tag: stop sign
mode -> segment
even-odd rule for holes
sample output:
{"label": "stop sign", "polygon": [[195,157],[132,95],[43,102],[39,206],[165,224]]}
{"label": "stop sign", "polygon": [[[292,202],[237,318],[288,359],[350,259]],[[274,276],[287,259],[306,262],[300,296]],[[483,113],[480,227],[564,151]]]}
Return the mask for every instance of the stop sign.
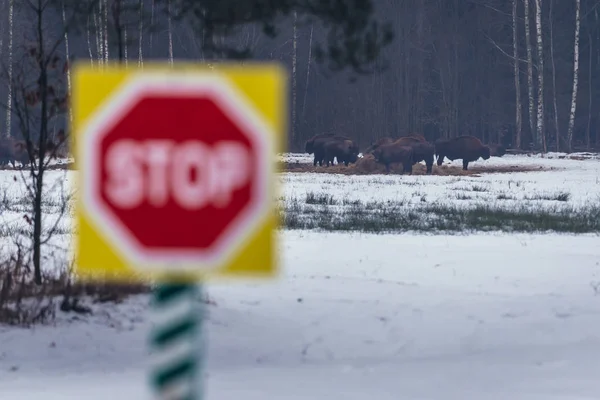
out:
{"label": "stop sign", "polygon": [[270,129],[236,90],[226,81],[212,77],[206,79],[186,76],[142,75],[123,86],[91,121],[83,138],[81,158],[84,164],[82,180],[83,199],[95,223],[118,250],[141,267],[151,269],[155,266],[191,264],[208,268],[216,267],[245,241],[270,210],[271,134]]}

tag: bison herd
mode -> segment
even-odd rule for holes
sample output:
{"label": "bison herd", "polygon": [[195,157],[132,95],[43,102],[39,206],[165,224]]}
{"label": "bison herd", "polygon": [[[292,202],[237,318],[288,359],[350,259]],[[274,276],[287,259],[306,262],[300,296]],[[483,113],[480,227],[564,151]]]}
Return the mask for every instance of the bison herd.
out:
{"label": "bison herd", "polygon": [[[0,167],[6,166],[11,163],[14,169],[15,168],[18,161],[22,166],[26,166],[33,161],[27,148],[27,143],[22,140],[17,140],[11,137],[8,138],[0,138]],[[48,141],[46,145],[46,154],[54,159],[59,155],[57,151],[63,142],[64,138],[61,133],[58,134],[58,142]],[[39,158],[39,150],[36,145],[37,144],[32,143],[32,154],[36,159]]]}
{"label": "bison herd", "polygon": [[[388,174],[390,170],[390,165],[396,163],[402,165],[404,172],[412,173],[413,165],[424,160],[426,167],[426,172],[431,175],[435,157],[437,160],[437,166],[441,166],[445,157],[452,161],[460,159],[463,161],[463,170],[468,170],[468,164],[481,158],[486,160],[493,156],[502,157],[505,153],[505,149],[499,145],[485,145],[477,138],[473,136],[460,136],[449,139],[439,139],[433,144],[429,143],[422,135],[416,134],[394,139],[387,137],[379,139],[373,143],[365,150],[364,155],[371,154],[377,163],[384,165]],[[339,164],[344,163],[347,167],[349,163],[354,163],[358,160],[359,150],[358,146],[349,138],[332,134],[321,134],[313,137],[305,143],[305,151],[309,154],[314,154],[313,164],[322,166],[325,161],[327,166],[334,164],[334,157]]]}

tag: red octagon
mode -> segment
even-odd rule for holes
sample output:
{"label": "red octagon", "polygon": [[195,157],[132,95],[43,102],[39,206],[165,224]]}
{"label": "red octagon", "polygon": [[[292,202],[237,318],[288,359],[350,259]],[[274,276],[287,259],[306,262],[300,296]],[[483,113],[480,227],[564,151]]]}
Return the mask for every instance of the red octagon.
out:
{"label": "red octagon", "polygon": [[[137,80],[120,92],[86,133],[87,166],[84,170],[88,176],[84,178],[84,195],[92,214],[114,245],[136,261],[147,264],[188,262],[206,264],[214,263],[234,249],[251,231],[268,210],[269,138],[264,126],[227,84],[217,80],[203,81],[186,78],[169,80]],[[190,148],[190,142],[214,154],[217,145],[234,142],[239,150],[244,149],[245,168],[236,165],[236,170],[245,176],[243,182],[228,192],[231,196],[224,206],[209,201],[193,209],[181,205],[172,175],[179,171],[177,182],[187,181],[198,186],[208,187],[204,182],[213,182],[213,187],[223,186],[224,174],[216,166],[202,168],[209,164],[198,159],[196,168],[177,167],[183,160],[172,151],[161,169],[151,169],[146,143],[167,142],[175,148]],[[119,196],[125,203],[116,202],[109,194],[117,181],[123,182],[138,182],[126,187],[139,189]],[[138,150],[128,156],[108,159],[111,149],[126,142],[136,144]],[[162,191],[162,201],[154,204],[149,199],[149,192],[170,187],[168,194]],[[123,206],[133,197],[129,193],[144,193],[143,200]],[[228,164],[227,157],[219,159]],[[239,160],[230,159],[234,164]]]}

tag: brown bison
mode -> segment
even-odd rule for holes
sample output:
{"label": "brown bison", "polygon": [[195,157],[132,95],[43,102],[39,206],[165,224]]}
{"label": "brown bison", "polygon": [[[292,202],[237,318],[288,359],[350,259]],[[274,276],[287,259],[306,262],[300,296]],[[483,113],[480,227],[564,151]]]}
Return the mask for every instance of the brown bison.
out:
{"label": "brown bison", "polygon": [[337,158],[337,164],[344,163],[347,167],[349,163],[355,163],[358,158],[359,148],[350,140],[337,140],[333,139],[324,144],[324,158],[328,166],[334,164],[334,158]]}
{"label": "brown bison", "polygon": [[408,136],[406,137],[401,137],[393,142],[405,146],[410,146],[414,144],[421,143],[425,143],[418,138]]}
{"label": "brown bison", "polygon": [[409,145],[413,150],[413,165],[421,161],[424,161],[426,165],[426,170],[427,174],[431,174],[434,161],[434,156],[435,150],[434,146],[429,143],[425,142],[420,142]]}
{"label": "brown bison", "polygon": [[325,156],[325,152],[324,147],[327,142],[334,141],[339,141],[350,140],[348,137],[341,136],[330,134],[325,135],[317,135],[318,137],[314,137],[309,140],[305,145],[305,149],[309,154],[314,153],[313,166],[317,166],[317,161],[322,167]]}
{"label": "brown bison", "polygon": [[[12,163],[14,169],[16,166],[16,162],[20,162],[24,166],[32,162],[28,152],[27,146],[25,141],[20,141],[10,138],[0,139],[0,166],[4,166]],[[33,149],[34,155],[32,156],[37,157],[37,149],[34,145]]]}
{"label": "brown bison", "polygon": [[316,135],[309,139],[305,142],[305,149],[306,153],[311,154],[314,152],[314,145],[316,140],[324,138],[336,136],[334,134],[330,133],[328,134],[320,134]]}
{"label": "brown bison", "polygon": [[478,160],[480,157],[486,160],[490,158],[490,148],[482,144],[480,140],[473,136],[469,136],[465,135],[449,139],[438,139],[435,143],[435,154],[437,157],[437,165],[440,167],[445,157],[452,161],[459,159],[463,159],[463,170],[467,170],[469,162]]}
{"label": "brown bison", "polygon": [[377,162],[385,165],[388,174],[390,171],[390,164],[395,163],[401,163],[403,166],[403,172],[407,172],[412,173],[413,157],[413,148],[409,146],[404,146],[396,142],[384,145],[374,150],[373,155]]}
{"label": "brown bison", "polygon": [[383,137],[371,143],[371,145],[365,150],[365,154],[370,153],[371,153],[378,148],[383,145],[389,144],[393,143],[395,139],[390,138],[392,137]]}
{"label": "brown bison", "polygon": [[406,137],[418,139],[419,141],[424,142],[426,143],[427,141],[425,137],[423,135],[415,133],[411,133],[407,136]]}

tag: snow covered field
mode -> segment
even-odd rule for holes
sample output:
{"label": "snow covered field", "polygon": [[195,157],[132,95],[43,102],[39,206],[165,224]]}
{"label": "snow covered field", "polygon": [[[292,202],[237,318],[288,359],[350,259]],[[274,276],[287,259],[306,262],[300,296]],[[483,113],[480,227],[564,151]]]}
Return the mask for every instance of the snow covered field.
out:
{"label": "snow covered field", "polygon": [[[232,282],[207,285],[211,298],[218,304],[209,307],[207,399],[309,399],[313,400],[338,399],[477,399],[578,400],[599,398],[600,340],[600,241],[596,233],[581,234],[531,233],[399,234],[294,230],[280,231],[283,275],[274,282]],[[102,399],[148,399],[145,387],[146,338],[149,331],[146,296],[133,296],[120,305],[94,305],[94,316],[74,316],[59,312],[55,325],[23,329],[0,326],[0,398],[13,400]],[[477,208],[479,204],[507,210],[520,204],[550,213],[569,208],[574,214],[600,203],[600,160],[563,160],[559,154],[550,158],[507,156],[474,163],[483,165],[526,163],[556,168],[550,171],[482,175],[478,177],[405,176],[349,176],[305,173],[281,174],[283,206],[300,214],[304,208],[328,208],[333,215],[348,207],[388,204],[395,211],[418,209],[432,203],[447,207]],[[25,193],[13,179],[15,172],[1,171],[0,184],[3,224],[10,220],[14,230],[24,223],[19,206]],[[68,250],[69,219],[54,245]],[[72,179],[73,172],[51,171],[50,184]],[[49,212],[59,209],[57,199],[47,204]],[[308,157],[299,155],[293,158],[305,163]],[[8,242],[12,233],[8,230],[3,239]]]}
{"label": "snow covered field", "polygon": [[[600,161],[596,158],[583,160],[563,159],[551,154],[549,158],[518,156],[508,156],[472,163],[483,171],[479,176],[399,175],[352,175],[313,173],[284,173],[281,178],[283,183],[280,199],[280,207],[284,211],[286,227],[296,229],[316,228],[348,231],[359,230],[377,232],[435,231],[456,232],[486,230],[523,231],[600,232]],[[509,166],[533,167],[537,171],[485,174],[485,168],[504,167]],[[307,157],[286,157],[301,162],[308,162]],[[460,169],[460,160],[450,163]]]}
{"label": "snow covered field", "polygon": [[[537,203],[543,206],[557,205],[555,197],[564,193],[569,197],[560,203],[577,207],[588,205],[592,202],[600,202],[600,160],[594,159],[582,161],[565,159],[516,156],[507,155],[502,158],[495,158],[474,162],[473,165],[486,167],[519,165],[520,166],[537,166],[550,169],[538,172],[525,172],[497,173],[479,176],[444,176],[374,175],[334,175],[318,173],[288,173],[283,175],[283,194],[287,202],[293,199],[303,199],[307,193],[324,194],[350,202],[358,200],[365,202],[372,201],[414,204],[427,203],[452,203],[456,205],[492,204],[498,207],[512,208],[517,204]],[[446,160],[446,164],[458,167],[462,165],[460,160],[451,163]],[[305,158],[295,158],[307,162]]]}
{"label": "snow covered field", "polygon": [[[600,391],[597,375],[600,364],[600,297],[596,291],[600,282],[600,254],[595,236],[492,235],[435,237],[284,232],[283,237],[284,275],[277,282],[213,284],[208,289],[217,306],[210,306],[209,331],[208,399],[380,399],[595,399]],[[140,296],[129,299],[125,305],[98,309],[96,316],[71,320],[63,315],[57,325],[26,330],[1,328],[0,394],[12,400],[104,399],[110,396],[126,399],[144,399],[147,322],[146,297]]]}

